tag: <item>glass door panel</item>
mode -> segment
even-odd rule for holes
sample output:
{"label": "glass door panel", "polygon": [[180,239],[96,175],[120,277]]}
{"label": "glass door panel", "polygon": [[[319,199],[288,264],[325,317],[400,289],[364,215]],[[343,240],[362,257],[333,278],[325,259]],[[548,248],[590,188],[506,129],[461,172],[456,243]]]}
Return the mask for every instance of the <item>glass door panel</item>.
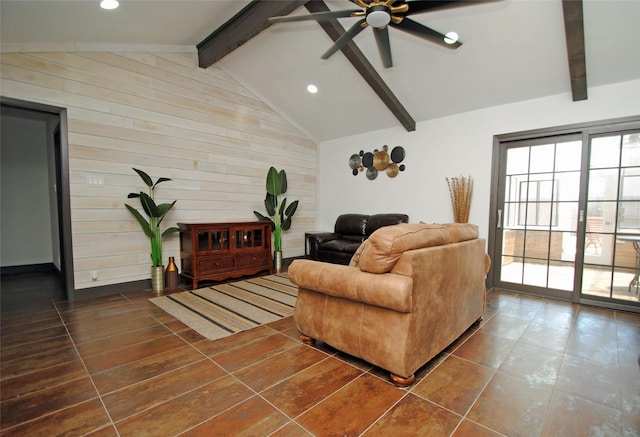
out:
{"label": "glass door panel", "polygon": [[249,248],[253,246],[253,235],[252,230],[237,230],[235,240],[236,238],[236,248],[239,249],[245,248]]}
{"label": "glass door panel", "polygon": [[640,119],[576,130],[572,134],[525,138],[519,135],[501,139],[494,158],[498,164],[492,190],[496,195],[493,199],[494,229],[490,233],[490,247],[493,263],[489,280],[492,286],[508,290],[569,299],[575,302],[594,302],[607,307],[640,308]]}
{"label": "glass door panel", "polygon": [[224,251],[228,250],[228,231],[224,230],[225,231],[200,231],[197,233],[198,249],[199,252],[214,251]]}
{"label": "glass door panel", "polygon": [[527,289],[551,289],[567,294],[574,290],[575,266],[580,186],[580,174],[582,150],[580,137],[573,136],[541,141],[537,143],[521,142],[511,144],[506,149],[501,171],[504,176],[498,222],[501,253],[501,261],[496,271],[499,282],[510,283],[508,288],[518,288],[517,284]]}
{"label": "glass door panel", "polygon": [[262,229],[244,229],[235,231],[236,245],[236,249],[261,248],[263,247]]}
{"label": "glass door panel", "polygon": [[253,232],[253,238],[254,246],[257,247],[263,247],[262,235],[263,235],[262,231],[259,229],[255,229]]}
{"label": "glass door panel", "polygon": [[198,247],[198,251],[208,251],[210,247],[209,238],[209,233],[207,232],[198,232],[197,235]]}
{"label": "glass door panel", "polygon": [[229,237],[228,230],[224,230],[220,231],[214,231],[210,232],[211,244],[211,249],[209,250],[216,251],[226,251],[229,249],[228,244]]}
{"label": "glass door panel", "polygon": [[639,294],[638,273],[640,269],[640,132],[593,137],[590,142],[590,151],[586,214],[586,223],[582,288],[581,292],[582,296],[637,302]]}

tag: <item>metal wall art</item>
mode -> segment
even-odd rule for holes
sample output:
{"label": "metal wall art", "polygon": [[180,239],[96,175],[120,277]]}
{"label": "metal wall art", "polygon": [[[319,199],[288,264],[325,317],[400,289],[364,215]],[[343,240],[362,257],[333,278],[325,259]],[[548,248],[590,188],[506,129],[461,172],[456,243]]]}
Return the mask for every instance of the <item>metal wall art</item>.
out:
{"label": "metal wall art", "polygon": [[362,150],[357,154],[353,154],[349,159],[349,165],[352,170],[352,173],[355,177],[360,172],[366,171],[366,177],[370,180],[376,179],[379,172],[385,171],[388,177],[393,178],[397,176],[400,171],[404,171],[406,167],[404,164],[397,165],[405,159],[405,152],[403,148],[399,146],[394,147],[389,155],[387,145],[384,145],[382,150],[375,149],[373,152],[365,152]]}

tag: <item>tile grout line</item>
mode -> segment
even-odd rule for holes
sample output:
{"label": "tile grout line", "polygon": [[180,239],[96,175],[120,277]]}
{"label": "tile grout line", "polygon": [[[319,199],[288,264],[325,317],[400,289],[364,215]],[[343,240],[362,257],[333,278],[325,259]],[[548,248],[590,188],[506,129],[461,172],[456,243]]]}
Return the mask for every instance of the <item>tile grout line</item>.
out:
{"label": "tile grout line", "polygon": [[[217,362],[215,360],[215,356],[210,356],[200,349],[193,343],[188,341],[176,332],[167,327],[166,324],[153,315],[149,315],[159,324],[167,328],[171,333],[171,334],[176,336],[186,344],[197,351],[204,358],[197,361],[202,361],[206,360],[210,362],[221,369],[225,374],[213,380],[210,380],[180,395],[148,407],[129,416],[124,417],[117,422],[116,423],[120,422],[157,407],[161,405],[199,389],[215,381],[217,381],[225,377],[229,376],[233,378],[255,394],[247,399],[245,399],[217,414],[206,419],[199,423],[194,425],[188,429],[182,431],[182,433],[201,425],[201,424],[205,423],[213,418],[218,416],[231,409],[236,407],[240,404],[256,396],[260,396],[260,394],[248,386],[231,372]],[[273,331],[272,335],[278,334],[290,339],[290,337],[275,329],[268,326],[269,324],[263,325]],[[148,378],[143,381],[139,381],[126,387],[110,392],[111,393],[121,390],[154,378],[161,375],[156,375],[152,378]],[[243,345],[237,346],[220,353],[225,353],[243,346]],[[207,341],[212,342],[216,340],[207,340],[205,337],[202,341]],[[193,330],[188,327],[184,331]],[[283,351],[278,354],[286,352],[291,349],[287,349],[287,351]],[[238,368],[236,371],[243,370]],[[183,368],[187,366],[187,365],[180,367]],[[250,342],[246,344],[253,343]]]}
{"label": "tile grout line", "polygon": [[[504,360],[498,368],[487,367],[483,364],[474,362],[464,358],[453,355],[453,353],[480,331],[484,324],[481,325],[464,341],[453,350],[452,350],[450,355],[463,360],[492,370],[494,372],[483,386],[462,416],[462,418],[454,430],[451,435],[455,434],[455,432],[465,420],[468,420],[503,436],[503,434],[496,430],[483,424],[474,421],[468,418],[468,415],[489,385],[498,373],[500,368],[504,362]],[[528,321],[527,326],[523,332],[514,343],[506,355],[507,356],[511,353],[522,337],[523,333],[530,327],[532,322],[541,310],[539,307],[534,316]],[[487,321],[487,322],[495,317],[503,307],[499,307]],[[507,338],[490,333],[483,333],[483,334],[505,339]],[[438,404],[434,404],[449,411],[452,411],[447,408]]]}
{"label": "tile grout line", "polygon": [[[208,361],[220,368],[225,374],[212,380],[209,380],[179,395],[152,405],[142,410],[137,411],[130,415],[122,418],[117,421],[113,421],[110,414],[109,415],[113,425],[119,435],[116,424],[169,402],[177,398],[182,397],[211,383],[219,380],[227,376],[232,376],[227,370],[188,341],[176,332],[170,329],[162,322],[152,315],[151,316],[157,323],[167,328],[170,332],[167,337],[172,335],[177,337],[189,347],[196,350],[202,357],[202,359],[189,363],[171,370],[169,370],[149,378],[147,378],[109,392],[104,395],[108,395],[149,381],[177,370],[183,369],[191,365],[204,361]],[[136,360],[108,369],[110,370],[140,361],[147,357]],[[140,341],[138,344],[145,343]],[[105,410],[107,410],[105,405]]]}
{"label": "tile grout line", "polygon": [[[89,370],[87,366],[83,357],[77,347],[75,340],[71,334],[68,329],[67,324],[62,316],[59,311],[58,306],[54,304],[55,309],[58,313],[62,323],[65,328],[75,350],[77,354],[94,389],[97,397],[99,400],[108,419],[117,436],[119,437],[120,434],[110,413],[106,406]],[[94,432],[107,427],[102,427],[92,431]]]}
{"label": "tile grout line", "polygon": [[[327,356],[310,367],[306,367],[289,376],[285,379],[266,387],[259,392],[248,385],[234,374],[234,373],[252,366],[268,359],[285,353],[299,345],[296,346],[271,356],[245,367],[238,369],[232,373],[216,362],[212,357],[208,357],[212,362],[220,367],[226,372],[226,376],[231,376],[254,394],[248,398],[241,401],[189,428],[181,433],[187,432],[194,429],[203,424],[235,408],[239,405],[253,398],[259,398],[271,406],[277,411],[287,418],[288,422],[283,425],[273,432],[272,431],[271,435],[291,423],[294,423],[306,430],[302,425],[298,424],[294,419],[279,408],[270,401],[262,396],[262,393],[270,389],[300,373],[326,360],[332,356],[327,354]],[[274,332],[281,334],[289,338],[289,337],[274,329]],[[240,346],[228,350],[236,349]],[[319,351],[321,352],[326,354],[324,351]]]}
{"label": "tile grout line", "polygon": [[[235,404],[213,416],[209,417],[206,419],[181,432],[183,433],[196,427],[236,407],[249,399],[256,396],[260,396],[260,394],[255,391],[223,366],[216,362],[214,356],[209,356],[205,353],[197,348],[194,344],[181,337],[178,333],[172,331],[172,334],[177,336],[188,345],[202,355],[203,359],[197,362],[206,360],[219,367],[225,374],[216,379],[210,380],[179,395],[148,407],[129,416],[125,417],[114,423],[118,423],[131,418],[137,415],[150,410],[173,400],[177,398],[182,397],[199,389],[215,381],[217,381],[228,376],[233,378],[243,385],[248,389],[254,393],[254,395]],[[110,392],[111,393],[136,385],[154,378],[161,375],[156,375],[152,378],[149,378],[143,381],[139,381],[126,387]],[[289,337],[274,329],[269,327],[273,332],[273,334],[279,334],[289,338]],[[238,346],[224,351],[223,353],[242,347]],[[181,367],[184,368],[194,363],[189,364]],[[235,370],[238,371],[244,369],[244,368]],[[283,351],[280,353],[284,353],[288,351]],[[158,323],[163,324],[159,320]],[[211,342],[211,340],[203,339]],[[169,373],[168,371],[163,374]]]}

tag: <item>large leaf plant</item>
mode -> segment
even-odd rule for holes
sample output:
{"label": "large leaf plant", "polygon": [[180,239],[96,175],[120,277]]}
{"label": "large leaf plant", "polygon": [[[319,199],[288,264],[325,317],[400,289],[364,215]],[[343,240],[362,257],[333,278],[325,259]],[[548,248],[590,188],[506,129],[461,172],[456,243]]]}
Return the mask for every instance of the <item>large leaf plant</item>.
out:
{"label": "large leaf plant", "polygon": [[287,230],[291,227],[292,219],[298,205],[298,199],[287,206],[287,198],[280,197],[287,191],[287,177],[284,169],[279,172],[272,166],[267,173],[266,184],[266,196],[264,202],[268,217],[257,211],[253,213],[261,220],[271,220],[274,238],[274,251],[282,251],[282,232]]}
{"label": "large leaf plant", "polygon": [[175,200],[171,203],[165,203],[157,205],[154,200],[154,191],[157,185],[163,182],[172,180],[168,178],[160,178],[154,183],[150,176],[140,169],[132,168],[141,178],[148,187],[148,194],[144,192],[134,193],[129,193],[128,198],[139,198],[144,211],[148,218],[148,220],[137,210],[126,203],[125,206],[132,214],[136,218],[145,234],[150,239],[151,247],[152,267],[161,267],[163,264],[162,259],[162,243],[163,237],[172,233],[179,232],[179,228],[175,227],[170,227],[161,232],[160,226],[166,215],[176,202]]}

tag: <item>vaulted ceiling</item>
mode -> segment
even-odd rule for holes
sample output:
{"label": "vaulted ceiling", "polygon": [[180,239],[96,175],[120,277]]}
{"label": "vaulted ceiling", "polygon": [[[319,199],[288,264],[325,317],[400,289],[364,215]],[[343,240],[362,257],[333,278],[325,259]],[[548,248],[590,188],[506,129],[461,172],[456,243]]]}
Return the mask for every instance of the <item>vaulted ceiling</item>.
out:
{"label": "vaulted ceiling", "polygon": [[[212,64],[225,70],[316,140],[321,141],[384,128],[410,130],[413,123],[481,108],[563,93],[578,105],[592,87],[640,78],[640,31],[636,21],[640,14],[640,1],[630,0],[568,0],[504,0],[411,16],[415,20],[444,34],[452,29],[459,34],[463,44],[458,50],[449,50],[395,29],[389,31],[394,67],[383,68],[372,32],[362,32],[354,39],[355,47],[324,60],[319,59],[341,32],[355,22],[355,18],[342,18],[324,27],[313,21],[269,25],[255,20],[259,13],[237,15],[252,3],[246,0],[190,1],[121,0],[121,7],[113,11],[102,11],[97,1],[51,0],[38,1],[4,0],[0,3],[0,41],[3,51],[107,50],[112,51],[198,51],[201,65]],[[284,10],[277,14],[306,14],[324,5],[301,0],[269,2]],[[325,0],[329,10],[354,9],[354,4],[346,0]],[[583,3],[584,51],[579,36],[579,7]],[[309,94],[305,88],[311,82],[319,88],[318,94]],[[221,51],[222,56],[216,59],[203,49]],[[207,47],[208,37],[218,39]],[[565,34],[565,20],[571,30]]]}

